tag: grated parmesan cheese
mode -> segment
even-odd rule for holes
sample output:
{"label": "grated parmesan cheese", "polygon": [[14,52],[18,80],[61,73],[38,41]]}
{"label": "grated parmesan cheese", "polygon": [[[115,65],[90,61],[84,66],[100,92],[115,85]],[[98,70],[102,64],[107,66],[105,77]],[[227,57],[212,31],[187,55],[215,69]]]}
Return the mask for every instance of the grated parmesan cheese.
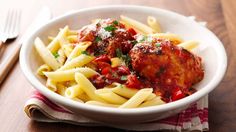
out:
{"label": "grated parmesan cheese", "polygon": [[126,32],[126,30],[121,28],[120,28],[115,31],[122,32]]}
{"label": "grated parmesan cheese", "polygon": [[96,31],[96,25],[88,25],[90,26],[86,27],[92,31]]}
{"label": "grated parmesan cheese", "polygon": [[136,35],[136,40],[139,42],[144,39],[144,36],[142,35]]}
{"label": "grated parmesan cheese", "polygon": [[111,32],[106,31],[104,28],[100,28],[100,29],[97,34],[97,35],[103,39],[104,39],[108,38],[112,36]]}

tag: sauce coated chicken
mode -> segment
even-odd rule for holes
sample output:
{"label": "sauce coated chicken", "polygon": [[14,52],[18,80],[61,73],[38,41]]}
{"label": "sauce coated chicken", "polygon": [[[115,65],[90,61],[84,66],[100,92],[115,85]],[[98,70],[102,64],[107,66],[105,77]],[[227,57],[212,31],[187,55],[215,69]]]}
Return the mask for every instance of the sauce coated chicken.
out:
{"label": "sauce coated chicken", "polygon": [[203,79],[204,74],[201,63],[201,58],[194,55],[188,51],[180,47],[172,45],[170,41],[166,40],[154,39],[154,42],[146,42],[140,43],[134,46],[130,52],[131,61],[133,70],[139,74],[142,77],[153,84],[156,91],[162,94],[167,97],[172,94],[173,89],[178,88],[184,94],[190,94],[192,85],[196,84]]}
{"label": "sauce coated chicken", "polygon": [[115,20],[109,19],[104,19],[87,26],[86,26],[79,31],[79,36],[78,36],[80,41],[90,41],[94,43],[89,47],[88,51],[96,56],[104,54],[108,55],[110,57],[115,57],[116,55],[116,49],[121,49],[121,51],[125,54],[126,54],[130,51],[133,46],[132,42],[135,40],[132,33],[126,30],[124,25]]}

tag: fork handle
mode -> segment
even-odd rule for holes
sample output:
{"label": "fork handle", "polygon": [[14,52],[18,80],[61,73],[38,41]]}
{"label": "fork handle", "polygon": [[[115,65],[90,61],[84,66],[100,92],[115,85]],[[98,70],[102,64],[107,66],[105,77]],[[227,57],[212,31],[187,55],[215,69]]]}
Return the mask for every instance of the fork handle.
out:
{"label": "fork handle", "polygon": [[14,64],[18,59],[21,46],[21,44],[15,44],[17,45],[13,48],[12,53],[7,56],[5,60],[4,59],[0,65],[0,84],[1,84],[3,80],[4,80],[8,73],[10,71],[13,66],[14,68]]}

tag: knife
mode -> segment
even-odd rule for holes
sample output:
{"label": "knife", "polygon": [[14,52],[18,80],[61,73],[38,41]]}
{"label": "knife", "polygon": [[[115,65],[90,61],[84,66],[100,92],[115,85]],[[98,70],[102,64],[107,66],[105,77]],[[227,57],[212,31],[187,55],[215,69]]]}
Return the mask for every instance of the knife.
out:
{"label": "knife", "polygon": [[19,56],[19,54],[21,46],[27,38],[28,37],[35,31],[39,28],[44,24],[49,21],[52,15],[50,9],[48,7],[44,6],[40,11],[34,20],[28,28],[24,34],[20,39],[18,44],[14,44],[16,45],[12,51],[12,53],[7,56],[2,62],[0,65],[0,84],[1,84],[7,75],[8,73],[14,65],[14,63],[18,60]]}

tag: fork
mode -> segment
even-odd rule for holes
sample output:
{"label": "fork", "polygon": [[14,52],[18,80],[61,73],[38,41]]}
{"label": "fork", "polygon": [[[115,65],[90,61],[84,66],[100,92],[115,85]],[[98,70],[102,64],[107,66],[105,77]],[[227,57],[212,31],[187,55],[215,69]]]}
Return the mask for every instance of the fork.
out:
{"label": "fork", "polygon": [[9,9],[7,13],[7,15],[3,26],[3,30],[0,31],[0,50],[3,44],[4,43],[5,43],[7,39],[13,39],[17,37],[19,33],[20,21],[21,14],[20,10],[16,9]]}

